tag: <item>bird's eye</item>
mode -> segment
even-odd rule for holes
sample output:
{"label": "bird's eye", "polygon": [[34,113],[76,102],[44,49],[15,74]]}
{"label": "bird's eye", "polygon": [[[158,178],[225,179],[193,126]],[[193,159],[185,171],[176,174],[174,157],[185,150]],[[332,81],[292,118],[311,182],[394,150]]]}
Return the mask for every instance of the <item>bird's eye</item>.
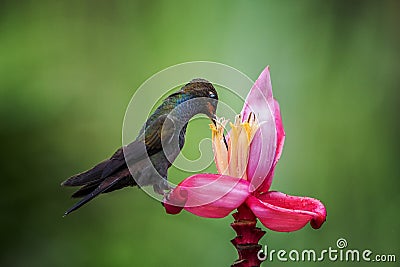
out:
{"label": "bird's eye", "polygon": [[214,92],[210,91],[209,92],[209,97],[211,98],[215,98],[216,96]]}

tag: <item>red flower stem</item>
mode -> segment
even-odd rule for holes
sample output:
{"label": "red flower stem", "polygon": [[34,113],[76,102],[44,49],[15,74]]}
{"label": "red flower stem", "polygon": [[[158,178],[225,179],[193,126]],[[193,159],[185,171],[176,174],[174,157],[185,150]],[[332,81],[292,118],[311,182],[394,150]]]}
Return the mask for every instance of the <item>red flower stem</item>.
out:
{"label": "red flower stem", "polygon": [[239,259],[235,261],[231,267],[255,267],[260,266],[262,261],[259,260],[257,255],[262,247],[258,243],[261,238],[266,232],[260,229],[261,228],[256,227],[257,219],[253,212],[246,206],[248,205],[243,204],[238,208],[236,213],[232,214],[235,220],[230,226],[236,231],[237,236],[231,241],[237,250]]}

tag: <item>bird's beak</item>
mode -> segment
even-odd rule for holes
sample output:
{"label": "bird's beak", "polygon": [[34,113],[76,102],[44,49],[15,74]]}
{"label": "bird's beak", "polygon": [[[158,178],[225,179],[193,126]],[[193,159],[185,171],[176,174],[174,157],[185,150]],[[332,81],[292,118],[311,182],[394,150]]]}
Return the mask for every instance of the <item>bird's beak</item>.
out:
{"label": "bird's beak", "polygon": [[211,118],[210,116],[211,121],[213,122],[214,126],[217,126],[216,121],[216,116],[214,113]]}

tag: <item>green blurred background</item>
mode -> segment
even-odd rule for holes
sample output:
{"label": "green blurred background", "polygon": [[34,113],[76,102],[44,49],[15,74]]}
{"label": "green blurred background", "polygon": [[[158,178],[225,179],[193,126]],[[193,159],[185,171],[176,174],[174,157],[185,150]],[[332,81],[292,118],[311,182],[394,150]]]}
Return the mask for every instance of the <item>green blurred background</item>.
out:
{"label": "green blurred background", "polygon": [[[277,233],[269,231],[261,241],[272,249],[325,249],[334,245],[339,237],[346,238],[350,248],[369,249],[376,253],[396,254],[398,264],[400,255],[399,204],[399,85],[400,1],[221,1],[203,1],[196,3],[164,1],[0,1],[0,132],[2,152],[1,161],[1,266],[229,266],[238,256],[229,241],[235,235],[230,227],[231,217],[218,220],[200,218],[185,212],[177,216],[166,215],[161,205],[139,190],[129,188],[110,195],[105,195],[65,219],[61,215],[73,202],[68,198],[72,191],[59,187],[60,182],[72,174],[82,171],[108,156],[120,145],[124,112],[133,93],[151,75],[169,66],[186,61],[203,60],[215,61],[231,65],[255,79],[266,65],[271,65],[274,93],[280,104],[287,137],[283,154],[277,168],[272,188],[289,194],[311,196],[322,200],[328,211],[327,221],[319,231],[308,226],[294,233]],[[187,154],[196,153],[196,132],[189,128]],[[170,173],[177,182],[188,175],[172,169]],[[293,266],[322,265],[318,263],[296,262]],[[326,262],[330,266],[345,266],[344,262]],[[282,266],[286,264],[276,261],[262,266]],[[210,134],[205,123],[203,135]],[[353,263],[352,266],[365,266],[365,263]],[[383,266],[397,266],[395,262]]]}

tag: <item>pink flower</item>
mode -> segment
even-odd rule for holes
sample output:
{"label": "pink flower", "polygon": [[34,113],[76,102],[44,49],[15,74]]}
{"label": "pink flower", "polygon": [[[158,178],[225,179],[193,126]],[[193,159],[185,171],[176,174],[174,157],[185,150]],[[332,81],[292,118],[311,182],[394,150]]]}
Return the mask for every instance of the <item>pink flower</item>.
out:
{"label": "pink flower", "polygon": [[212,138],[215,161],[219,174],[196,174],[185,179],[164,199],[164,206],[168,214],[175,214],[184,209],[198,216],[212,218],[223,218],[242,205],[247,205],[264,226],[275,231],[288,232],[302,229],[309,221],[313,228],[320,228],[326,218],[326,209],[320,201],[312,198],[292,196],[279,192],[269,190],[274,173],[275,167],[281,155],[285,136],[278,102],[273,98],[269,67],[267,67],[261,74],[249,92],[240,115],[236,117],[234,123],[230,123],[231,129],[227,137],[227,148],[223,135],[227,121],[219,118],[216,125],[210,125],[212,132]]}

